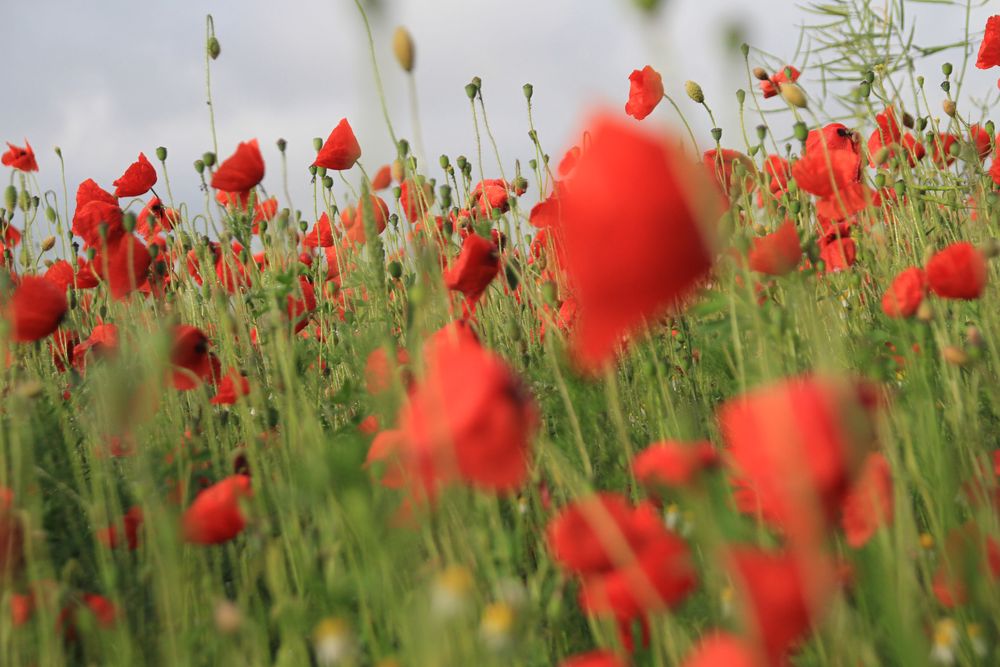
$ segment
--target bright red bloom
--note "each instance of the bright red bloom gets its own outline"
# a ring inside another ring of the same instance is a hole
[[[111,244],[118,240],[125,232],[122,222],[123,215],[116,198],[101,188],[91,179],[87,179],[78,186],[76,197],[76,208],[71,227],[73,232],[84,240],[85,245],[92,247],[99,247],[105,243]]]
[[[446,286],[451,290],[462,292],[468,302],[473,303],[479,299],[500,270],[500,264],[495,244],[476,234],[472,234],[464,240],[461,252],[451,267],[446,270],[443,275]]]
[[[780,84],[787,83],[792,83],[798,80],[801,74],[799,70],[791,66],[787,66],[776,73],[769,79],[764,81],[760,81],[759,85],[765,99],[773,97],[778,95],[780,91]]]
[[[371,187],[373,191],[380,191],[390,186],[392,181],[391,170],[390,165],[383,165],[376,173],[371,182]]]
[[[828,197],[852,184],[860,181],[861,158],[860,149],[853,137],[853,133],[841,124],[835,123],[826,126],[820,130],[813,130],[808,135],[803,155],[792,164],[791,171],[798,185],[802,190],[823,198]]]
[[[99,280],[94,274],[89,263],[85,262],[82,258],[77,258],[77,268],[75,272],[72,264],[65,260],[56,260],[46,271],[44,277],[58,287],[64,293],[68,287],[73,286],[79,289],[89,289],[95,287],[99,284]]]
[[[977,153],[981,162],[990,156],[993,151],[994,145],[994,138],[990,136],[986,129],[977,124],[975,124],[969,127],[970,139],[976,147]]]
[[[158,197],[153,197],[147,203],[137,217],[136,231],[147,240],[160,233],[172,230],[174,226],[180,222],[180,213],[174,209],[165,207]]]
[[[240,142],[235,152],[220,164],[211,179],[211,186],[216,189],[231,193],[238,193],[247,192],[258,185],[263,179],[265,172],[264,160],[260,151],[257,139],[253,139],[248,142]]]
[[[307,326],[311,315],[316,308],[317,303],[314,289],[312,283],[304,276],[299,276],[298,283],[298,294],[289,294],[286,298],[286,312],[294,327],[294,331],[297,333]]]
[[[252,497],[251,481],[249,476],[238,474],[226,478],[207,488],[198,494],[183,516],[183,530],[185,542],[206,545],[223,543],[232,540],[245,528],[246,520],[240,506],[243,499]]]
[[[127,234],[99,250],[92,263],[95,274],[106,282],[112,296],[117,299],[123,299],[145,282],[151,259],[148,249],[131,234]]]
[[[818,244],[820,251],[820,259],[824,262],[825,272],[830,273],[847,270],[852,266],[856,260],[857,249],[855,240],[849,237],[850,228],[845,225],[840,228],[836,228],[818,240]]]
[[[113,524],[97,532],[97,540],[109,548],[114,549],[122,545],[122,534],[124,534],[125,542],[129,551],[135,551],[139,545],[139,531],[144,519],[141,507],[133,505],[124,515],[121,524]]]
[[[211,381],[213,377],[218,375],[218,360],[208,352],[209,339],[201,330],[196,327],[188,325],[181,325],[174,328],[172,333],[173,339],[170,358],[172,366],[172,381],[175,388],[182,391],[190,390],[199,386],[202,381]]]
[[[661,75],[649,65],[640,70],[635,70],[629,75],[630,86],[629,97],[625,107],[625,112],[637,120],[641,120],[648,116],[664,97],[664,90]]]
[[[333,227],[326,212],[324,212],[314,225],[312,230],[303,238],[303,245],[307,247],[331,247],[335,245],[336,241]]]
[[[795,269],[801,260],[803,254],[797,231],[794,222],[787,219],[777,230],[762,237],[753,239],[752,247],[748,254],[749,266],[751,270],[768,275],[778,276],[787,274]]]
[[[88,360],[88,354],[100,356],[106,356],[117,351],[119,344],[119,338],[116,324],[97,324],[88,338],[76,346],[73,351],[73,366],[82,371]]]
[[[129,166],[120,178],[113,182],[116,198],[140,196],[148,192],[157,181],[157,175],[155,169],[143,153],[140,153],[137,161]]]
[[[720,187],[724,192],[731,193],[735,185],[739,191],[751,191],[757,182],[753,179],[757,169],[752,160],[741,152],[731,149],[710,149],[703,154],[703,163],[708,171],[714,176]],[[744,173],[743,181],[734,183],[733,178],[736,164],[742,165]]]
[[[969,242],[956,242],[933,255],[926,265],[926,276],[929,287],[937,295],[945,298],[970,300],[979,298],[983,291],[988,280],[988,269],[985,258],[981,252]]]
[[[401,348],[397,351],[395,363],[391,364],[383,347],[378,347],[371,352],[366,361],[364,372],[366,390],[373,396],[383,394],[392,387],[395,370],[409,364],[409,356],[405,349]]]
[[[738,502],[744,511],[759,512],[762,518],[794,537],[813,539],[836,517],[849,490],[861,467],[875,430],[869,414],[875,402],[866,386],[831,378],[803,376],[764,386],[725,403],[719,411],[721,426],[736,472],[746,486]]]
[[[888,317],[897,318],[907,318],[914,315],[923,300],[926,290],[926,278],[923,270],[916,267],[911,267],[898,274],[882,298],[882,310]]]
[[[578,654],[568,658],[559,663],[559,667],[627,667],[627,662],[619,656],[609,651],[603,650],[596,650],[582,654]]]
[[[236,369],[230,368],[222,378],[217,387],[216,394],[210,401],[211,404],[218,405],[230,405],[235,404],[238,399],[243,396],[249,395],[250,391],[250,385],[246,376],[239,373]]]
[[[476,210],[480,216],[487,218],[491,217],[493,209],[498,209],[502,213],[509,211],[509,191],[508,184],[502,179],[487,179],[477,183],[470,196],[477,204]]]
[[[361,156],[362,152],[359,144],[348,121],[344,117],[332,131],[318,153],[312,166],[321,167],[333,170],[346,170],[351,168]]]
[[[542,229],[559,226],[561,222],[561,216],[562,210],[559,195],[562,188],[560,182],[555,182],[552,193],[545,199],[533,206],[529,215],[529,220],[532,225],[538,228]]]
[[[39,340],[52,334],[59,326],[68,308],[65,292],[43,277],[35,276],[24,276],[8,301],[3,307],[4,316],[12,326],[11,339],[16,342],[29,342]]]
[[[764,164],[764,171],[769,177],[769,190],[773,197],[778,199],[784,194],[787,189],[791,174],[790,166],[787,160],[781,156],[772,154],[767,157]]]
[[[38,166],[32,149],[29,142],[25,139],[25,147],[23,148],[14,145],[8,142],[9,150],[0,157],[0,163],[18,170],[26,172],[38,171]]]
[[[933,160],[939,168],[944,169],[952,165],[956,161],[956,156],[952,154],[952,148],[960,139],[956,136],[949,133],[941,133],[933,140]]]
[[[353,217],[342,214],[341,220],[344,225],[347,237],[354,243],[363,244],[366,240],[364,217],[364,206],[359,202],[353,213]],[[374,218],[375,229],[378,234],[382,233],[386,226],[389,214],[388,206],[380,197],[370,194],[371,207]]]
[[[976,67],[980,69],[988,69],[1000,65],[1000,14],[988,17],[983,38],[977,57]]]
[[[632,470],[636,480],[646,488],[671,487],[681,487],[690,484],[703,470],[715,467],[719,460],[718,455],[710,442],[706,441],[691,443],[683,443],[675,441],[664,441],[651,445],[637,455],[632,462]]]
[[[891,469],[888,462],[882,454],[875,452],[868,455],[860,474],[844,501],[841,523],[849,545],[855,548],[863,547],[880,527],[891,523],[893,515],[893,489]]]
[[[700,641],[683,663],[681,667],[762,667],[756,650],[744,640],[726,633],[719,632],[710,635]]]
[[[571,181],[560,194],[561,214],[555,231],[562,254],[563,267],[580,309],[573,345],[578,361],[590,369],[610,361],[623,337],[677,307],[708,273],[713,261],[713,237],[720,201],[701,170],[693,169],[677,151],[676,142],[603,114],[590,122],[591,143],[578,162]]]

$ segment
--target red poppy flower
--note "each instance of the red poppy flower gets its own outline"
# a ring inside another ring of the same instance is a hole
[[[129,166],[120,178],[113,182],[116,198],[140,196],[148,192],[157,181],[157,175],[155,169],[143,153],[140,153],[137,161]]]
[[[976,67],[980,69],[988,69],[1000,65],[1000,14],[988,17],[983,38],[977,57]]]
[[[104,356],[116,352],[119,345],[119,339],[116,324],[97,324],[88,338],[76,346],[73,351],[73,366],[82,371],[85,367],[89,355]]]
[[[244,287],[250,285],[251,281],[248,269],[241,259],[242,246],[234,242],[228,250],[224,250],[220,247],[216,252],[215,266],[216,276],[220,284],[228,293],[233,294],[238,292]]]
[[[994,138],[990,136],[986,129],[977,124],[975,124],[969,127],[970,139],[976,147],[977,153],[981,161],[985,161],[993,151],[994,145]]]
[[[893,496],[892,473],[888,462],[882,454],[874,452],[869,454],[858,477],[844,501],[841,523],[848,543],[851,547],[858,548],[863,547],[880,527],[891,523],[893,515]]]
[[[115,197],[101,188],[92,179],[88,179],[78,186],[76,198],[76,208],[71,226],[73,233],[82,238],[88,247],[99,247],[105,242],[110,244],[118,240],[125,232],[122,222],[122,212]]]
[[[791,66],[786,66],[772,76],[767,80],[758,82],[764,97],[766,99],[779,95],[780,90],[780,84],[796,82],[801,75],[800,71]]]
[[[1000,542],[988,535],[983,535],[976,524],[971,522],[950,531],[945,542],[944,559],[934,575],[932,587],[935,596],[942,605],[949,608],[964,604],[968,601],[969,591],[975,591],[992,582],[1000,581]]]
[[[764,168],[764,172],[768,175],[769,179],[768,183],[770,192],[775,199],[780,199],[787,189],[791,174],[790,166],[787,160],[781,156],[772,154],[765,159]]]
[[[63,373],[73,366],[73,355],[75,347],[80,343],[79,338],[75,333],[69,332],[63,329],[57,329],[53,334],[52,339],[49,343],[49,346],[53,363],[59,373]],[[2,503],[0,503],[0,508],[2,508]]]
[[[11,621],[14,628],[23,626],[30,620],[34,613],[35,609],[35,598],[34,593],[30,592],[26,594],[12,594],[10,598]]]
[[[366,390],[373,396],[385,393],[392,387],[395,370],[408,364],[409,356],[405,349],[400,348],[397,352],[395,364],[391,364],[384,348],[380,346],[371,352],[366,361],[364,372]]]
[[[307,326],[311,315],[316,308],[317,303],[314,289],[312,283],[304,276],[299,276],[298,283],[298,295],[290,294],[286,297],[286,311],[290,321],[293,322],[295,332],[297,333]]]
[[[683,443],[675,441],[665,441],[651,445],[637,455],[632,462],[632,470],[636,480],[646,488],[671,487],[681,487],[690,484],[701,471],[717,466],[719,460],[718,455],[710,442]]]
[[[257,139],[253,139],[248,142],[240,142],[235,152],[230,157],[223,161],[212,176],[211,186],[216,189],[231,193],[247,192],[258,185],[263,179],[265,172],[264,160],[260,151]]]
[[[0,512],[0,588],[6,588],[6,584],[20,572],[24,563],[24,546],[25,536],[24,527],[20,518],[12,511],[6,509]]]
[[[346,118],[343,118],[333,130],[321,148],[312,166],[321,167],[333,170],[346,170],[351,168],[361,156],[362,152],[354,133]]]
[[[134,235],[127,234],[99,250],[92,263],[95,274],[106,282],[112,296],[117,299],[123,299],[147,280],[147,272],[152,259],[148,250]]]
[[[907,318],[914,315],[923,300],[926,290],[926,278],[923,270],[916,267],[911,267],[898,274],[882,298],[882,310],[888,317],[897,318]]]
[[[333,227],[326,212],[325,211],[314,225],[312,230],[303,238],[303,245],[307,247],[331,247],[335,245],[336,241]]]
[[[68,308],[65,292],[51,282],[40,276],[24,276],[3,308],[5,317],[12,327],[11,339],[16,342],[29,342],[39,340],[52,334],[59,326]]]
[[[875,431],[869,415],[874,401],[867,386],[826,377],[804,376],[785,380],[757,389],[725,403],[719,413],[722,430],[735,470],[745,484],[751,502],[743,504],[755,509],[767,521],[796,538],[813,539],[836,517],[848,492],[862,465]]]
[[[143,522],[143,513],[140,506],[133,506],[125,513],[121,524],[117,525],[113,524],[97,532],[97,539],[108,548],[114,549],[122,545],[122,534],[124,534],[125,543],[129,551],[138,549],[140,536],[139,531]]]
[[[364,217],[364,207],[359,203],[351,216],[345,218],[342,213],[342,219],[348,239],[355,243],[363,244],[366,240]],[[384,230],[388,220],[389,213],[388,206],[379,196],[369,195],[373,214],[376,232],[380,235]]]
[[[856,260],[857,251],[856,242],[849,236],[850,228],[836,229],[818,240],[818,244],[820,251],[820,259],[824,262],[825,272],[832,273],[847,270],[852,266]]]
[[[407,220],[411,222],[417,222],[421,220],[427,215],[430,206],[434,201],[433,190],[429,183],[422,180],[415,181],[411,178],[407,178],[400,184],[400,203]]]
[[[245,528],[246,521],[240,505],[243,499],[252,497],[251,480],[247,475],[235,474],[222,480],[199,493],[183,516],[183,527],[184,539],[190,543],[205,545],[218,544],[232,540]]]
[[[625,112],[637,120],[641,120],[648,116],[664,97],[664,90],[661,75],[649,65],[640,70],[634,70],[629,77],[630,85],[629,97],[625,107]]]
[[[944,169],[952,165],[956,161],[956,156],[952,154],[952,147],[960,140],[957,136],[948,133],[941,133],[933,140],[933,161],[939,168]]]
[[[476,210],[481,217],[490,218],[493,210],[497,209],[502,213],[509,211],[509,191],[508,184],[502,179],[487,179],[477,183],[470,196],[477,204]]]
[[[210,381],[218,375],[218,360],[209,353],[209,339],[201,330],[196,327],[188,325],[181,325],[174,328],[172,333],[173,339],[170,358],[172,366],[172,378],[173,386],[178,390],[184,391],[193,389],[199,386],[202,381]]]
[[[376,173],[371,182],[371,187],[373,191],[380,191],[390,186],[392,182],[391,169],[390,165],[383,165]]]
[[[4,165],[26,172],[38,171],[38,166],[32,149],[29,142],[25,138],[25,148],[18,147],[8,142],[9,150],[0,157],[0,161]]]
[[[583,654],[579,654],[568,658],[559,663],[559,667],[627,667],[627,663],[624,659],[609,651],[601,650],[595,650]]]
[[[988,280],[988,269],[984,255],[969,242],[956,242],[933,255],[926,265],[926,276],[929,287],[937,295],[945,298],[970,300],[979,298],[983,291]]]
[[[701,640],[682,664],[682,667],[762,667],[757,651],[744,640],[726,633],[719,632],[712,634]]]
[[[174,226],[180,222],[180,213],[174,209],[165,207],[158,197],[153,197],[147,203],[137,217],[136,231],[147,240],[155,235],[172,230]]]
[[[719,184],[721,189],[730,194],[735,185],[741,193],[752,191],[756,184],[754,177],[757,168],[749,157],[738,151],[730,149],[710,149],[703,154],[703,163]],[[733,182],[734,171],[737,164],[742,165],[745,174],[742,182]]]
[[[803,252],[794,222],[787,219],[777,230],[764,236],[753,240],[751,249],[748,254],[749,266],[751,270],[768,275],[778,276],[787,274],[795,269],[801,260]]]
[[[451,290],[462,292],[468,302],[473,303],[479,299],[501,269],[496,246],[477,234],[472,234],[464,240],[461,252],[451,267],[444,272],[443,276],[446,286]]]
[[[559,198],[559,194],[562,188],[560,182],[555,182],[552,193],[545,199],[533,206],[529,215],[529,220],[532,225],[541,229],[558,226],[561,220],[561,201]]]
[[[216,394],[210,401],[211,404],[218,405],[230,405],[235,404],[238,399],[243,396],[249,395],[250,391],[250,385],[246,376],[239,373],[236,369],[230,368],[222,378],[217,387]]]
[[[852,184],[860,181],[861,158],[860,149],[854,140],[852,132],[842,124],[835,123],[818,130],[814,130],[808,133],[805,149],[802,156],[792,164],[792,175],[801,189],[822,198],[828,197]]]
[[[577,146],[573,146],[568,150],[560,161],[557,170],[558,175],[562,178],[568,177],[572,172],[581,153],[581,149]]]
[[[556,231],[567,277],[579,306],[579,321],[575,331],[574,349],[578,362],[592,369],[612,359],[621,338],[670,311],[692,292],[709,271],[714,256],[712,235],[721,201],[701,170],[692,169],[677,152],[677,143],[603,114],[590,123],[591,143],[578,162],[571,182],[560,195],[562,210]]]

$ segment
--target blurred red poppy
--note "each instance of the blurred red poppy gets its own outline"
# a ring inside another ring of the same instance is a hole
[[[882,310],[888,317],[897,318],[907,318],[914,315],[922,302],[926,291],[926,278],[923,270],[916,267],[911,267],[899,273],[883,296],[881,304]]]
[[[130,165],[119,179],[113,182],[116,198],[140,196],[148,192],[157,181],[157,175],[155,169],[143,153],[140,153],[136,162]]]
[[[133,506],[126,511],[120,524],[113,524],[97,532],[97,540],[109,548],[114,549],[122,545],[122,535],[124,535],[124,543],[131,552],[138,548],[140,536],[139,531],[143,522],[143,513],[141,507]]]
[[[346,170],[351,168],[361,156],[362,152],[360,147],[351,127],[346,118],[343,118],[332,131],[318,153],[312,166],[321,167],[333,170]]]
[[[19,147],[7,142],[8,150],[0,158],[0,163],[18,170],[26,172],[38,171],[38,167],[33,150],[29,143],[25,138],[25,148]]]
[[[723,632],[718,632],[709,635],[702,639],[683,662],[681,667],[763,667],[763,663],[755,649],[745,640]]]
[[[661,75],[649,65],[640,70],[635,70],[629,75],[630,86],[629,97],[625,107],[625,112],[637,120],[641,120],[648,116],[664,97],[664,90]]]
[[[800,71],[794,67],[787,65],[767,80],[760,81],[759,85],[765,99],[773,97],[778,95],[780,91],[780,84],[796,82],[801,75]]]
[[[597,650],[577,655],[567,658],[559,663],[559,667],[627,667],[626,660],[615,654],[609,651],[601,650]]]
[[[326,212],[324,212],[317,221],[310,232],[305,235],[302,242],[305,247],[331,247],[335,245],[336,239],[333,227]]]
[[[240,397],[249,395],[250,391],[250,386],[249,381],[246,376],[237,371],[236,369],[231,368],[226,371],[218,385],[216,390],[216,394],[210,401],[211,404],[218,405],[230,405],[235,404]]]
[[[943,298],[970,300],[979,298],[988,282],[988,268],[985,257],[975,246],[968,242],[955,242],[933,255],[926,265],[926,278],[931,291]]]
[[[65,291],[43,277],[35,276],[23,276],[7,302],[3,306],[4,316],[12,326],[11,339],[16,342],[31,342],[47,337],[57,329],[68,309]]]
[[[133,234],[126,234],[114,242],[100,247],[92,263],[93,269],[97,276],[106,282],[112,296],[116,299],[124,299],[146,281],[151,259],[148,249]]]
[[[175,326],[172,332],[172,344],[170,358],[172,369],[171,375],[174,388],[183,391],[195,389],[204,381],[210,381],[219,376],[218,360],[209,351],[209,340],[206,334],[196,327],[188,325]]]
[[[673,441],[664,441],[651,445],[635,456],[632,465],[632,471],[637,481],[645,487],[655,489],[661,487],[682,487],[691,483],[704,470],[715,467],[720,460],[712,444],[707,441],[688,443]]]
[[[841,522],[848,544],[852,547],[857,548],[863,547],[881,526],[889,524],[892,520],[894,510],[892,475],[889,463],[881,453],[875,452],[868,455],[858,478],[855,482],[844,500]]]
[[[496,245],[475,233],[465,238],[460,254],[450,267],[444,271],[443,278],[448,289],[461,292],[469,303],[474,303],[480,298],[500,270],[500,264]]]
[[[1000,15],[995,15],[988,18],[985,28],[983,39],[981,43],[977,58],[976,67],[980,69],[988,69],[1000,65]]]
[[[251,481],[249,476],[237,474],[226,478],[207,488],[197,495],[183,516],[183,527],[184,539],[190,543],[205,545],[219,544],[232,540],[244,529],[246,522],[241,506],[241,501],[252,496]]]
[[[793,221],[787,219],[777,230],[762,237],[753,239],[751,248],[748,254],[749,266],[751,270],[768,275],[778,276],[787,274],[795,269],[800,262],[803,254],[797,230]]]
[[[366,242],[366,236],[364,218],[364,206],[359,202],[352,215],[345,218],[342,214],[342,219],[348,239],[355,243],[362,244]],[[369,195],[374,219],[375,230],[379,235],[383,232],[387,223],[389,214],[388,206],[379,196]]]
[[[371,187],[373,191],[380,191],[390,186],[392,182],[391,169],[390,165],[383,165],[376,173],[371,182]]]
[[[257,139],[253,139],[248,142],[240,142],[235,152],[228,158],[222,162],[212,176],[211,185],[215,189],[233,193],[247,192],[258,185],[263,179],[265,172],[264,160],[260,151]]]

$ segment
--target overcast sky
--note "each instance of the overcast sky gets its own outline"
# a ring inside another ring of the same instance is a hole
[[[377,102],[364,32],[352,0],[318,0],[199,2],[168,0],[48,0],[37,2],[0,1],[6,59],[0,139],[20,143],[26,136],[37,151],[42,187],[60,189],[54,145],[63,149],[71,195],[79,181],[91,176],[106,188],[142,150],[152,159],[156,145],[168,146],[174,196],[197,205],[201,199],[191,162],[211,147],[204,79],[205,12],[212,12],[223,53],[212,68],[220,158],[229,155],[239,140],[259,138],[267,165],[265,184],[271,193],[281,193],[276,139],[287,138],[292,197],[303,210],[312,194],[306,167],[313,159],[311,137],[325,137],[342,116],[348,118],[356,131],[370,172],[393,156]],[[584,111],[601,102],[622,110],[631,70],[650,63],[663,74],[667,89],[690,114],[705,143],[710,125],[682,92],[685,79],[698,79],[734,146],[735,88],[745,85],[740,61],[726,45],[726,34],[738,29],[749,43],[792,62],[802,22],[815,20],[788,0],[667,0],[663,12],[651,20],[625,0],[384,0],[372,18],[385,87],[397,133],[412,138],[406,81],[391,57],[390,36],[396,24],[408,25],[417,44],[417,84],[425,144],[433,162],[441,153],[473,155],[475,145],[469,106],[463,87],[474,76],[481,76],[489,118],[507,168],[532,156],[521,86],[533,82],[535,122],[543,143],[555,159],[573,142]],[[959,40],[965,23],[962,9],[913,4],[918,22],[918,42],[937,44]],[[972,73],[970,89],[981,96],[996,89],[997,71]],[[925,66],[930,96],[940,98],[940,55]],[[1000,3],[992,2],[973,12],[973,31],[980,35],[986,16]],[[666,103],[653,114],[667,124],[677,122]],[[960,52],[948,56],[960,63]]]

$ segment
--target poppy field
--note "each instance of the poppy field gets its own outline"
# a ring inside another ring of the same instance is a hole
[[[136,665],[708,667],[1000,665],[1000,160],[992,114],[1000,90],[962,90],[968,70],[1000,70],[1000,15],[946,38],[950,62],[929,69],[906,27],[903,0],[875,11],[865,2],[823,4],[825,48],[841,57],[786,62],[743,44],[744,82],[728,99],[709,99],[702,87],[654,64],[621,73],[621,98],[612,106],[560,110],[577,133],[573,145],[553,146],[531,113],[544,91],[524,84],[524,124],[534,152],[513,157],[497,150],[479,77],[469,81],[455,119],[476,130],[466,155],[425,154],[381,98],[393,155],[365,149],[347,118],[324,118],[311,165],[289,162],[284,138],[249,136],[234,146],[217,143],[210,72],[230,65],[209,16],[203,56],[207,85],[206,153],[191,167],[154,142],[140,155],[121,156],[122,175],[112,182],[66,182],[65,162],[84,158],[12,139],[0,160],[6,182],[0,220],[0,665]],[[380,52],[407,78],[419,73],[419,39],[400,26],[386,44],[371,37],[357,59],[381,94]],[[739,106],[739,130],[695,130],[722,105]],[[176,201],[170,181],[200,183],[202,201]],[[312,201],[291,203],[289,179],[309,179]],[[275,142],[282,159],[264,161],[264,141]]]

